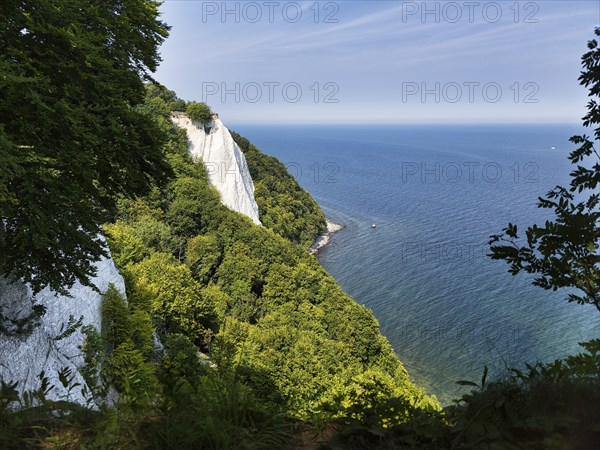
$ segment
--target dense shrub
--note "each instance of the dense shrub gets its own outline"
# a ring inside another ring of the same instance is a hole
[[[128,290],[133,302],[146,302],[160,336],[181,334],[215,358],[213,340],[230,349],[246,387],[251,388],[259,401],[280,405],[290,416],[305,419],[349,418],[357,410],[343,406],[347,399],[341,392],[367,370],[376,380],[388,380],[391,384],[385,395],[409,401],[413,405],[427,409],[436,408],[437,403],[412,384],[386,339],[380,334],[378,324],[371,312],[348,297],[306,249],[324,224],[324,217],[318,206],[276,159],[264,155],[242,138],[235,135],[246,153],[256,184],[271,185],[268,202],[279,202],[277,208],[261,212],[266,227],[255,226],[248,218],[223,207],[202,166],[179,152],[181,135],[170,130],[170,155],[178,154],[177,177],[167,186],[142,199],[121,202],[117,224],[106,226],[111,247],[128,280]],[[158,111],[159,118],[168,116],[157,103],[165,100],[154,94],[150,111]],[[282,215],[276,216],[279,206],[287,208]],[[138,248],[141,240],[145,253]]]
[[[232,131],[232,136],[245,155],[255,187],[255,196],[259,209],[260,218],[263,225],[291,241],[308,247],[314,242],[316,237],[325,230],[326,225],[325,216],[315,201],[297,182],[289,173],[284,165],[275,158],[264,154],[245,138]]]
[[[217,328],[214,306],[209,299],[203,298],[200,284],[194,280],[188,267],[176,260],[173,256],[162,253],[156,253],[139,263],[127,267],[128,276],[133,280],[132,289],[148,297],[152,314],[161,330],[185,334],[196,344],[204,346],[208,345],[211,335]]]
[[[186,112],[188,116],[194,121],[204,124],[211,120],[212,116],[211,110],[209,106],[202,102],[191,102],[187,104]]]

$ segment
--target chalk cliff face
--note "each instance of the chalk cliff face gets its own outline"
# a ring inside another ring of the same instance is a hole
[[[27,335],[8,335],[0,333],[0,379],[6,382],[19,381],[17,388],[20,392],[37,389],[40,385],[39,374],[43,371],[55,387],[48,394],[48,399],[67,400],[67,391],[58,380],[58,371],[68,367],[74,376],[72,383],[80,383],[82,387],[84,382],[79,371],[84,362],[80,347],[85,340],[80,327],[72,334],[62,336],[66,330],[71,315],[75,323],[82,317],[82,325],[91,325],[101,330],[101,295],[112,282],[120,292],[125,293],[124,281],[110,257],[97,262],[97,276],[91,280],[100,292],[76,283],[69,291],[71,297],[59,295],[47,288],[34,297],[29,286],[21,282],[0,277],[0,312],[5,316],[15,319],[27,317],[31,312],[34,304],[46,306],[46,313],[40,318],[40,324]],[[257,204],[254,197],[254,185],[244,156],[227,129],[215,114],[210,122],[204,126],[191,121],[184,113],[173,113],[172,121],[187,131],[189,152],[193,157],[204,162],[211,182],[220,192],[222,203],[231,209],[246,215],[256,224],[260,224]],[[85,404],[80,386],[69,392],[68,400]]]
[[[173,113],[172,119],[175,124],[187,131],[188,139],[188,146],[190,153],[195,159],[203,161],[207,169],[210,181],[220,193],[222,203],[229,208],[248,216],[255,224],[261,224],[259,219],[258,206],[254,197],[254,185],[250,175],[245,157],[233,139],[229,131],[220,120],[218,115],[214,114],[211,121],[204,125],[194,122],[183,113]]]
[[[28,316],[34,303],[46,306],[47,310],[40,323],[29,335],[17,336],[0,334],[0,378],[6,382],[19,381],[17,388],[20,392],[39,388],[40,384],[38,377],[42,369],[54,387],[46,397],[56,400],[67,400],[67,392],[58,379],[58,371],[64,368],[70,368],[75,377],[72,383],[84,383],[79,371],[84,362],[80,347],[84,340],[80,328],[72,334],[61,339],[57,339],[66,329],[70,315],[77,321],[83,316],[82,325],[92,325],[99,331],[101,327],[101,294],[90,288],[77,283],[68,291],[72,297],[61,296],[47,288],[40,292],[33,299],[30,287],[22,282],[11,282],[0,276],[0,304],[3,314],[12,318]],[[111,282],[120,292],[125,293],[124,281],[111,258],[104,258],[96,264],[97,276],[92,279],[92,283],[104,294]],[[70,392],[69,400],[84,404],[85,400],[81,392],[81,387],[77,387]]]

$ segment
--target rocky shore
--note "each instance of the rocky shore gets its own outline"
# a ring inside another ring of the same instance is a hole
[[[317,238],[314,243],[309,249],[309,254],[316,254],[324,247],[330,242],[332,234],[339,231],[343,229],[343,225],[336,224],[328,219],[326,222],[327,224],[325,232],[319,236]]]

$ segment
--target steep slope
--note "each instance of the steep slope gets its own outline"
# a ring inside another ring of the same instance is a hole
[[[180,334],[190,342],[190,355],[201,349],[225,371],[232,363],[244,388],[256,399],[255,404],[274,405],[290,417],[301,419],[354,417],[363,409],[383,407],[391,401],[402,412],[389,419],[402,420],[409,406],[428,410],[438,408],[437,402],[411,382],[406,371],[381,332],[373,314],[342,291],[335,281],[306,250],[309,233],[303,236],[296,232],[318,230],[319,208],[306,192],[301,190],[279,161],[263,155],[248,142],[248,160],[248,164],[261,179],[273,224],[258,226],[224,204],[208,175],[211,163],[219,165],[224,149],[216,145],[218,138],[233,151],[239,147],[226,142],[233,133],[226,132],[216,115],[204,128],[195,124],[184,114],[172,111],[175,96],[164,93],[150,96],[147,109],[165,130],[165,147],[177,178],[145,199],[122,203],[117,222],[106,227],[109,244],[127,280],[129,305],[150,312],[159,335],[168,349],[170,339]],[[308,222],[302,222],[304,210],[315,212]],[[275,231],[274,223],[284,225],[286,221],[291,227]],[[224,137],[214,136],[216,127],[225,133]],[[265,193],[272,185],[278,196]]]
[[[227,129],[220,120],[217,114],[213,114],[211,121],[203,125],[192,121],[186,114],[175,111],[172,116],[172,121],[178,126],[186,130],[188,137],[188,146],[190,153],[194,159],[203,161],[208,173],[211,184],[215,186],[220,193],[223,204],[229,208],[248,216],[255,224],[261,224],[259,217],[259,210],[254,195],[254,186],[245,157]]]
[[[19,381],[17,388],[19,392],[40,388],[39,374],[43,371],[55,388],[48,393],[48,399],[66,399],[67,392],[58,380],[58,371],[68,368],[75,377],[73,382],[84,383],[79,370],[84,361],[80,347],[84,339],[80,327],[71,334],[66,333],[69,323],[73,324],[81,320],[81,325],[91,325],[100,331],[101,325],[101,293],[105,292],[111,282],[120,292],[125,293],[124,281],[111,258],[104,258],[96,264],[97,274],[91,281],[98,291],[77,283],[69,290],[70,296],[62,296],[47,288],[33,297],[29,286],[21,282],[0,278],[0,307],[3,315],[12,318],[22,318],[30,314],[34,304],[46,307],[46,313],[41,317],[39,326],[35,327],[29,334],[0,335],[0,378],[6,382]],[[81,388],[75,388],[70,394],[70,400],[84,404],[85,400],[81,392]]]
[[[326,227],[326,219],[319,206],[306,190],[304,190],[290,174],[284,164],[275,158],[264,154],[247,139],[231,130],[231,135],[246,157],[250,172],[255,185],[255,197],[258,205],[262,224],[267,228],[295,243],[308,247],[314,243],[317,236],[324,232]]]

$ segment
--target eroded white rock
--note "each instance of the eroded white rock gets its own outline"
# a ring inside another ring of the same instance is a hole
[[[85,399],[81,391],[84,382],[79,370],[85,362],[80,347],[84,340],[80,327],[71,335],[59,340],[55,339],[64,332],[71,315],[76,321],[83,316],[82,325],[93,325],[97,330],[101,330],[101,294],[90,288],[77,283],[69,290],[71,297],[62,296],[47,288],[32,298],[32,292],[29,286],[19,281],[12,282],[0,276],[0,301],[4,314],[12,317],[25,316],[30,312],[33,303],[46,306],[46,314],[41,318],[41,322],[29,335],[17,336],[0,334],[0,378],[6,382],[19,381],[17,388],[20,392],[38,389],[40,385],[39,374],[44,371],[50,382],[55,386],[48,395],[49,400],[69,400],[85,405]],[[96,265],[98,274],[91,281],[103,294],[111,282],[120,292],[125,293],[124,281],[110,257],[101,259]],[[73,388],[69,395],[58,379],[58,372],[66,367],[70,369],[75,377],[72,383],[81,383],[80,387]]]
[[[248,169],[247,163],[244,155],[233,139],[229,131],[220,120],[218,115],[214,114],[211,121],[204,125],[194,122],[186,115],[182,113],[173,113],[172,120],[178,126],[186,130],[188,137],[188,148],[193,158],[203,161],[207,169],[211,184],[215,186],[221,195],[221,200],[224,205],[231,209],[247,216],[255,223],[260,225],[258,206],[254,196],[254,185]]]

